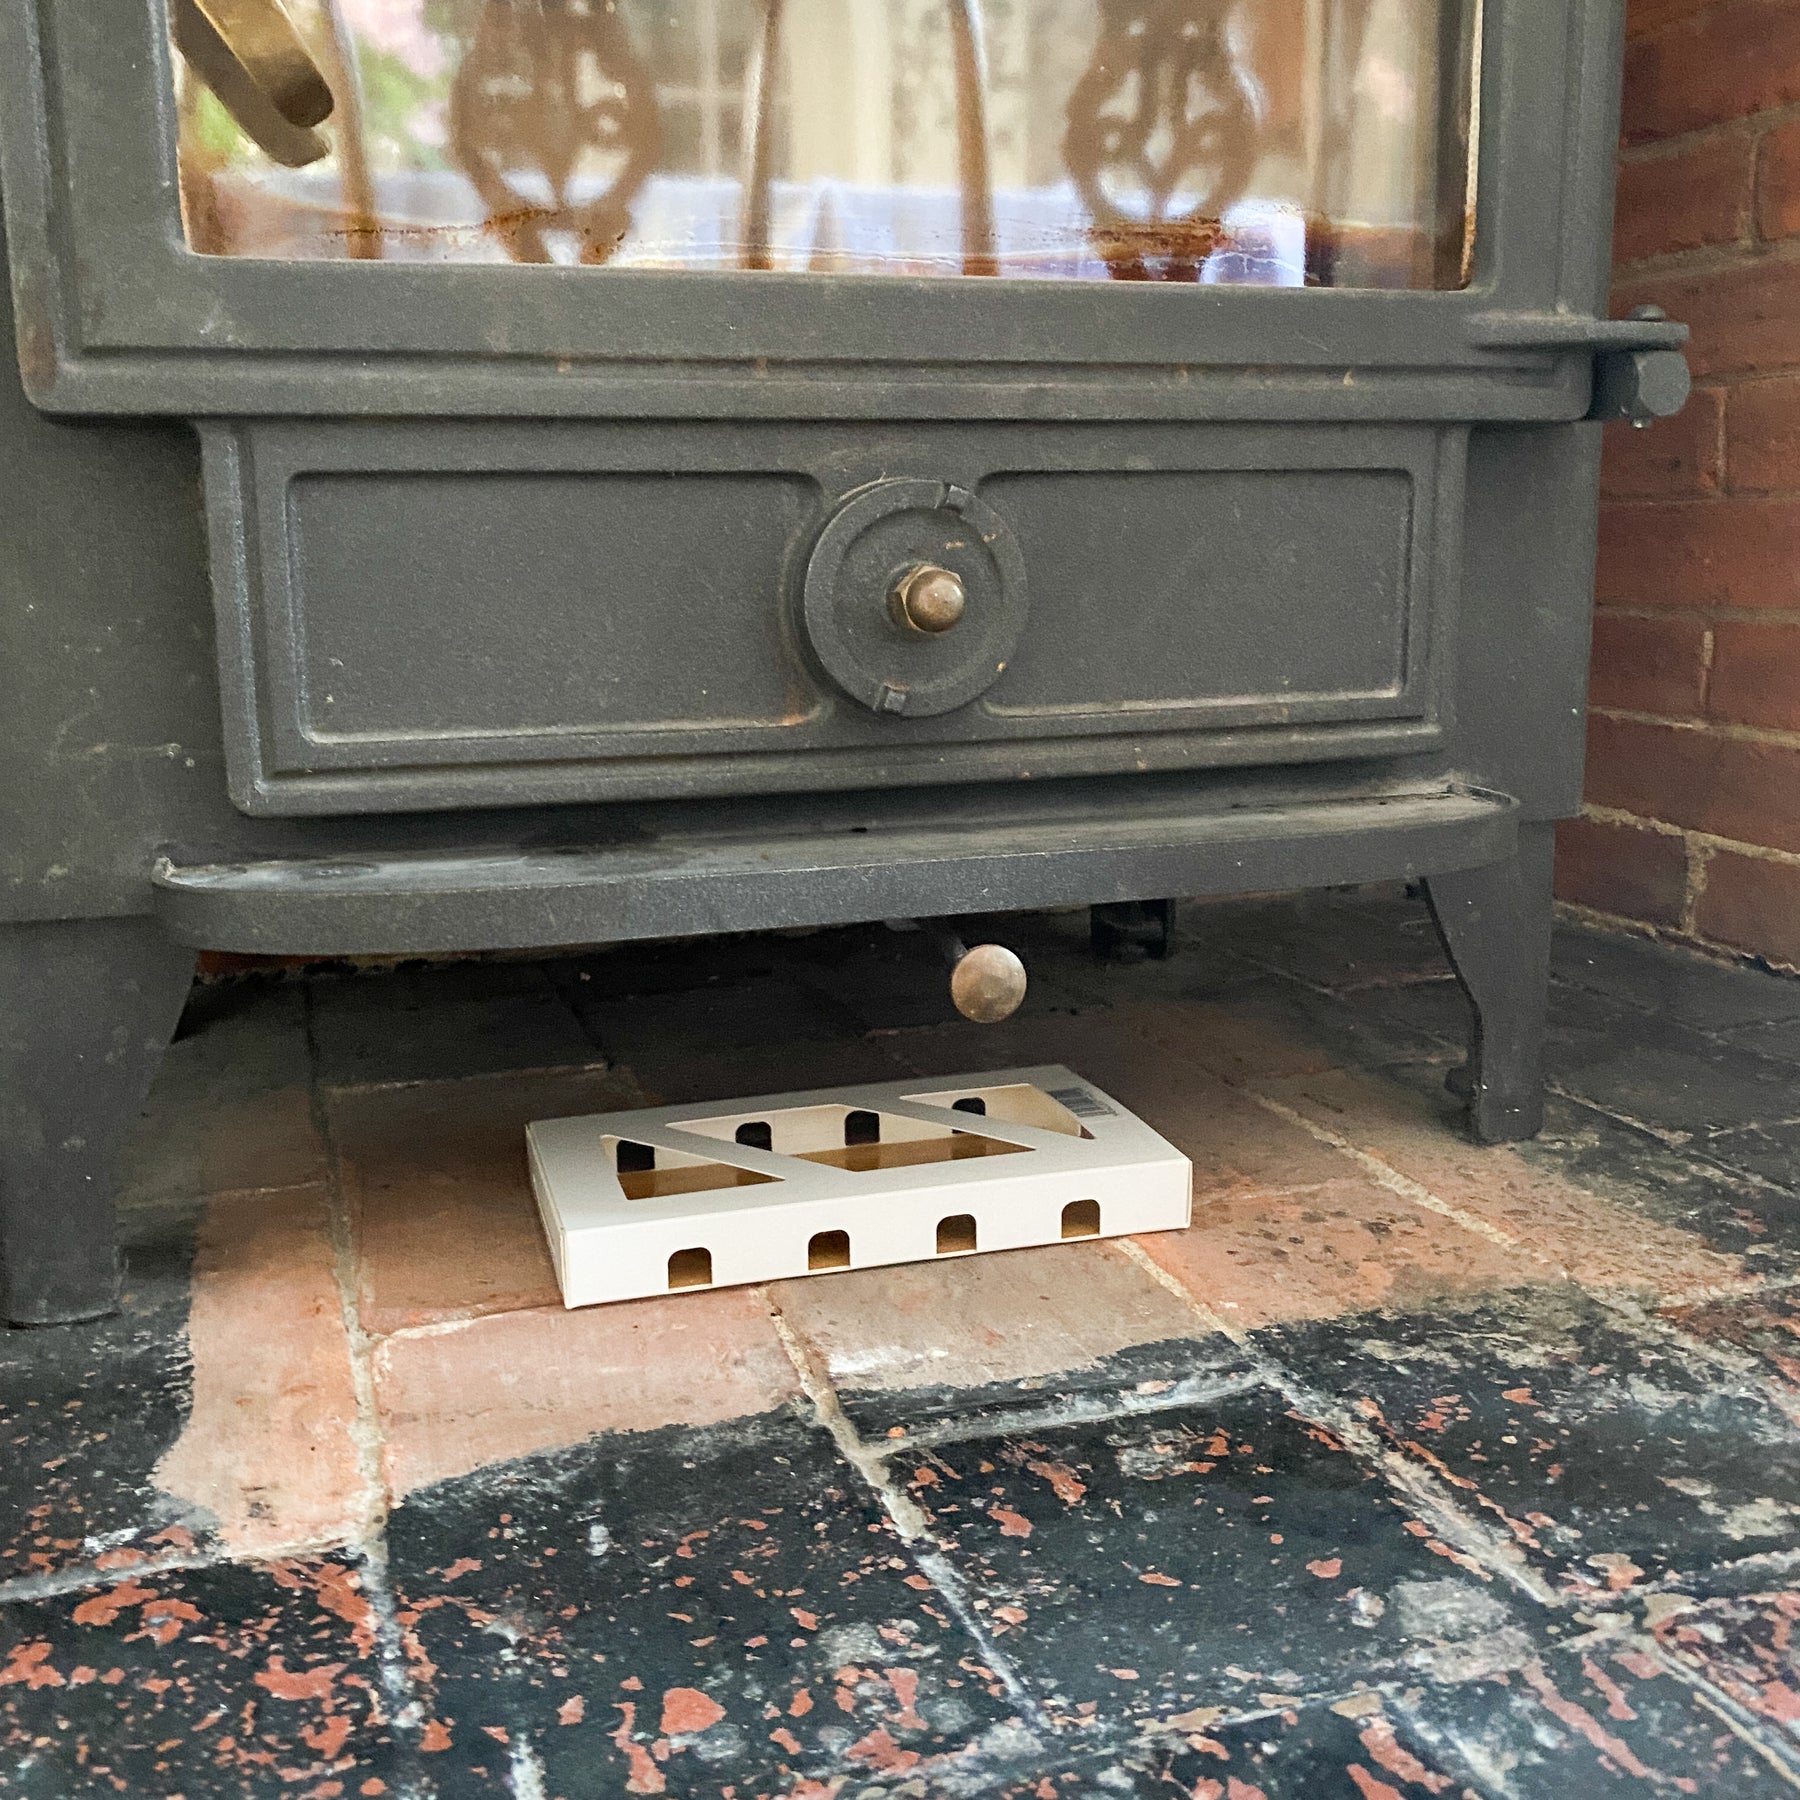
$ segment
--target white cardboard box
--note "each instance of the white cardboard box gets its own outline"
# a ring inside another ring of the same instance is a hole
[[[1191,1164],[1175,1148],[1108,1096],[1059,1064],[966,1076],[856,1085],[702,1106],[686,1105],[536,1122],[526,1128],[532,1180],[565,1303],[573,1307],[695,1288],[787,1279],[838,1270],[1185,1227],[1191,1214]]]

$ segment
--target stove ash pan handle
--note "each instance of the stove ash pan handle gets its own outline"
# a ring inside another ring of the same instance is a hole
[[[1683,350],[1689,335],[1687,326],[1669,320],[1661,308],[1643,304],[1623,320],[1605,320],[1569,314],[1485,314],[1471,321],[1471,338],[1481,349],[1557,351],[1588,348],[1595,356],[1593,395],[1587,419],[1601,421],[1628,420],[1638,427],[1680,413],[1689,398],[1692,377]]]

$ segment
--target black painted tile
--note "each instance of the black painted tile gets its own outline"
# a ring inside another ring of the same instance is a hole
[[[1245,925],[1248,919],[1252,936],[1268,909],[1260,904],[1248,909],[1201,902],[1179,903],[1172,952],[1167,958],[1095,956],[1091,945],[1088,907],[1041,913],[1005,915],[967,921],[969,934],[990,937],[1015,949],[1025,961],[1039,1000],[1050,1006],[1090,1008],[1164,1000],[1210,1000],[1267,976],[1267,968],[1246,952]]]
[[[310,985],[310,1026],[319,1080],[330,1087],[441,1080],[546,1068],[587,1066],[602,1060],[576,1016],[535,962],[473,962],[442,968],[404,968],[315,979]]]
[[[1714,1248],[1743,1257],[1753,1273],[1780,1274],[1790,1269],[1800,1244],[1800,1201],[1717,1165],[1716,1139],[1704,1155],[1668,1143],[1601,1110],[1552,1094],[1547,1101],[1545,1130],[1537,1140],[1514,1148],[1525,1160],[1559,1174],[1591,1192],[1638,1211],[1661,1224],[1695,1232]]]
[[[1461,1800],[1468,1793],[1411,1737],[1407,1719],[1384,1708],[1382,1695],[1371,1693],[1349,1696],[1334,1705],[1286,1707],[1249,1719],[1210,1722],[1201,1711],[1183,1731],[1160,1733],[1137,1765],[1143,1794],[1169,1793],[1198,1800],[1444,1800]]]
[[[1773,1184],[1789,1195],[1800,1195],[1800,1123],[1789,1121],[1716,1135],[1705,1143],[1705,1153],[1709,1159]],[[1800,1110],[1800,1072],[1795,1072],[1796,1092],[1789,1104],[1791,1110]],[[1773,1196],[1769,1203],[1771,1209],[1787,1210]]]
[[[1379,1069],[1397,1065],[1438,1065],[1461,1060],[1461,1049],[1435,1031],[1416,1026],[1392,1000],[1392,990],[1371,990],[1344,995],[1322,992],[1285,977],[1271,975],[1222,995],[1216,1003],[1226,1012],[1281,1033],[1299,1043],[1315,1045],[1334,1059],[1354,1068]]]
[[[392,1576],[425,1707],[427,1759],[442,1796],[483,1793],[516,1758],[536,1769],[543,1794],[788,1794],[798,1781],[962,1762],[994,1775],[1048,1755],[1018,1720],[1019,1709],[827,1436],[786,1411],[729,1426],[606,1439],[440,1485],[408,1498],[389,1523]]]
[[[1245,933],[1244,950],[1266,965],[1313,985],[1341,991],[1428,981],[1449,976],[1450,968],[1423,900],[1393,899],[1379,907],[1351,904],[1333,893],[1299,895],[1283,909],[1270,908],[1265,929]]]
[[[879,926],[854,933],[837,933],[806,943],[808,954],[800,972],[804,984],[863,1031],[888,1031],[946,1024],[958,1017],[950,998],[948,964],[933,940],[922,931],[896,932]],[[1036,1001],[1044,986],[1042,979],[1033,987],[1028,978],[1028,990]]]
[[[1800,1016],[1736,1028],[1723,1034],[1724,1040],[1750,1053],[1792,1065],[1800,1065]],[[1800,988],[1800,982],[1791,982],[1795,988]]]
[[[1792,1067],[1764,1058],[1657,1014],[1645,1014],[1600,996],[1563,989],[1553,1005],[1546,1054],[1548,1077],[1562,1091],[1617,1116],[1701,1146],[1717,1134],[1793,1116],[1796,1086]]]
[[[542,966],[546,979],[572,1005],[581,1008],[628,997],[679,993],[767,977],[790,963],[796,944],[769,934],[735,934],[695,938],[628,943],[546,960]]]
[[[128,1249],[120,1312],[89,1324],[0,1332],[0,1582],[90,1564],[99,1556],[185,1554],[204,1529],[157,1491],[150,1478],[157,1460],[180,1433],[190,1401],[191,1375],[186,1336],[190,1243],[166,1237]]]
[[[1557,980],[1711,1033],[1755,1022],[1800,1019],[1800,980],[1716,962],[1699,954],[1640,937],[1563,922],[1558,926],[1553,943],[1553,973]]]
[[[0,1792],[43,1800],[92,1795],[229,1797],[268,1793],[315,1797],[395,1792],[406,1758],[390,1736],[378,1665],[374,1619],[357,1570],[338,1558],[267,1565],[224,1564],[203,1569],[128,1576],[113,1585],[0,1604]]]
[[[905,1071],[885,1050],[886,1039],[866,1037],[850,1011],[814,988],[796,967],[782,967],[747,981],[676,992],[575,1004],[589,1033],[609,1057],[629,1068],[652,1102],[709,1102],[847,1083],[891,1080]]]
[[[1410,1739],[1487,1800],[1579,1800],[1618,1794],[1680,1794],[1692,1800],[1724,1800],[1791,1792],[1790,1784],[1655,1657],[1644,1640],[1597,1637],[1525,1659],[1520,1665],[1467,1683],[1413,1689],[1406,1697],[1405,1721]]]
[[[1384,1317],[1381,1321],[1284,1327],[1265,1334],[1263,1346],[1359,1412],[1395,1445],[1440,1476],[1465,1509],[1511,1531],[1528,1560],[1567,1592],[1601,1594],[1709,1569],[1728,1582],[1730,1566],[1792,1546],[1800,1516],[1800,1429],[1755,1379],[1735,1380],[1685,1352],[1676,1334],[1631,1328],[1574,1288],[1518,1289],[1470,1307]]]
[[[1430,1662],[1452,1643],[1477,1659],[1516,1629],[1509,1592],[1410,1516],[1385,1482],[1326,1431],[1293,1415],[1267,1389],[1162,1414],[1079,1424],[894,1453],[890,1465],[931,1519],[1005,1654],[1023,1671],[1051,1717],[1073,1727],[1088,1719],[1124,1718],[1137,1725],[1214,1706],[1234,1713],[1295,1705]]]
[[[819,993],[793,970],[779,969],[766,976],[676,993],[628,997],[589,1004],[577,998],[576,1008],[595,1041],[610,1054],[628,1062],[652,1056],[667,1059],[689,1046],[703,1050],[754,1049],[795,1040],[831,1041],[858,1036],[858,1026],[843,1008]]]
[[[157,1217],[177,1227],[195,1220],[210,1197],[221,1192],[311,1185],[327,1178],[327,1156],[310,1114],[311,1059],[306,1027],[307,992],[299,983],[252,979],[195,987],[172,1043],[157,1068],[153,1083],[115,1158],[115,1201],[138,1229]]]
[[[1472,1021],[1471,1007],[1453,975],[1439,978],[1352,991],[1340,996],[1354,1015],[1376,1019],[1434,1041],[1442,1050],[1435,1061],[1460,1060],[1466,1055]]]

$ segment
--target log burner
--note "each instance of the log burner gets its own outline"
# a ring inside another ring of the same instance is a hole
[[[1578,807],[1599,419],[1672,411],[1686,391],[1678,325],[1604,318],[1623,0],[286,0],[20,0],[0,11],[0,165],[21,375],[0,397],[5,468],[0,977],[0,1250],[7,1317],[46,1322],[104,1311],[115,1287],[106,1159],[180,1010],[197,948],[303,954],[430,953],[1421,877],[1475,1016],[1465,1089],[1476,1136],[1507,1140],[1537,1129],[1553,821]]]

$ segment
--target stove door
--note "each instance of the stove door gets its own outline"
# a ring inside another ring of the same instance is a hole
[[[0,160],[30,391],[53,410],[365,416],[880,416],[896,404],[942,417],[1043,411],[1046,382],[1064,386],[1063,415],[1199,414],[1227,403],[1193,378],[1244,370],[1333,416],[1574,417],[1583,410],[1580,323],[1600,298],[1617,65],[1617,0],[905,0],[156,0],[142,8],[26,0],[0,11]],[[1382,387],[1333,397],[1347,367],[1383,377]]]
[[[233,796],[249,811],[298,813],[800,789],[1400,755],[1443,746],[1470,429],[1572,422],[1588,410],[1616,114],[1617,0],[160,0],[146,8],[25,0],[0,12],[0,157],[27,389],[46,408],[187,416],[200,428]]]

